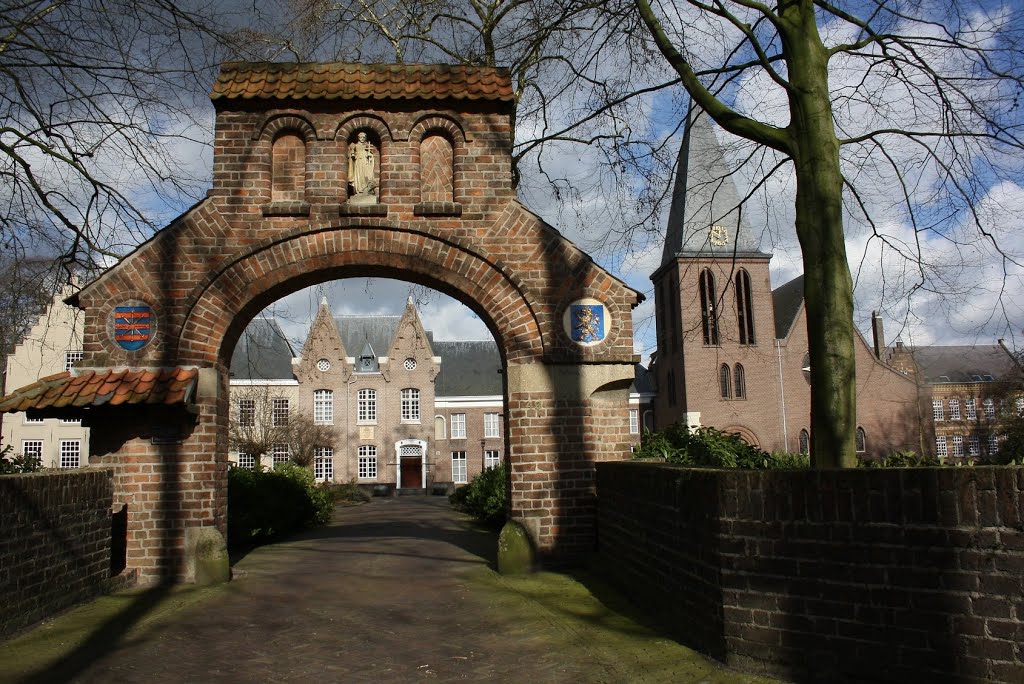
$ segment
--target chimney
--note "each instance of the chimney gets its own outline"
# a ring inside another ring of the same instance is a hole
[[[883,322],[877,311],[872,311],[872,329],[874,349],[874,353],[877,359],[881,360],[885,348],[885,343],[883,327]]]

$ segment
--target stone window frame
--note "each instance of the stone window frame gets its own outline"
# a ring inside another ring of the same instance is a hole
[[[401,405],[401,423],[419,423],[421,420],[420,390],[417,388],[403,388],[400,395]]]
[[[496,449],[486,449],[484,452],[484,460],[483,465],[484,471],[498,467],[501,463],[500,451]]]
[[[500,413],[496,412],[485,412],[483,417],[484,435],[485,438],[500,438]]]
[[[256,402],[254,398],[248,397],[243,397],[238,399],[238,410],[237,419],[239,427],[254,427],[256,423]]]
[[[319,425],[334,425],[334,405],[333,390],[327,389],[318,389],[313,391],[313,410],[314,424]]]
[[[321,482],[333,480],[334,475],[333,468],[333,459],[334,451],[333,447],[317,447],[314,451],[314,479]]]
[[[272,398],[271,419],[271,425],[274,427],[288,427],[290,411],[290,400],[285,397],[276,397]]]
[[[378,471],[377,448],[375,445],[359,445],[357,449],[357,469],[358,479],[363,480],[376,480],[378,476]]]
[[[467,437],[466,413],[452,413],[450,417],[450,439],[466,439]]]
[[[75,363],[84,359],[84,350],[67,350],[64,355],[64,371],[71,371]]]
[[[45,440],[39,439],[22,439],[22,456],[27,459],[30,454],[36,456],[41,464],[42,462],[45,446]]]
[[[362,388],[357,391],[357,424],[369,425],[377,423],[377,391],[372,388]]]
[[[82,439],[61,439],[59,442],[59,467],[62,469],[73,469],[82,467]]]
[[[640,413],[638,408],[629,408],[629,430],[630,434],[639,434],[640,430]]]
[[[452,451],[452,481],[456,484],[464,484],[468,482],[468,463],[466,451]]]

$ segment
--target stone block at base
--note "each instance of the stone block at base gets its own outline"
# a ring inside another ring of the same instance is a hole
[[[186,576],[192,578],[195,584],[203,586],[227,582],[230,578],[230,564],[225,539],[215,527],[199,527],[186,530],[186,555],[187,571]]]
[[[506,575],[519,575],[531,573],[534,569],[535,559],[535,552],[533,543],[525,527],[517,521],[511,520],[504,525],[499,535],[497,563],[499,573]]]

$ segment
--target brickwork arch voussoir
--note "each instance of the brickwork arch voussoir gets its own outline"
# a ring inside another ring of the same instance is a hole
[[[376,116],[360,113],[344,119],[339,123],[334,136],[336,140],[340,140],[347,143],[355,131],[362,129],[368,129],[374,132],[380,141],[390,143],[394,142],[395,138],[387,122]]]
[[[465,129],[461,123],[451,117],[435,114],[429,114],[417,120],[410,130],[409,139],[411,143],[419,144],[429,134],[440,132],[446,134],[457,149],[465,145],[471,138],[465,133]]]
[[[254,140],[263,139],[271,142],[281,131],[294,131],[302,135],[306,143],[317,140],[318,136],[315,126],[306,118],[292,114],[275,114],[268,117],[260,126],[256,128],[253,136]]]
[[[301,234],[266,246],[235,261],[210,279],[188,314],[179,339],[181,353],[195,362],[225,363],[235,339],[249,318],[266,305],[267,292],[279,293],[293,281],[300,286],[342,276],[346,270],[363,273],[372,272],[423,282],[473,303],[477,313],[489,320],[509,360],[543,357],[544,342],[534,306],[508,276],[486,261],[457,245],[422,233],[379,228],[333,228],[322,231]]]

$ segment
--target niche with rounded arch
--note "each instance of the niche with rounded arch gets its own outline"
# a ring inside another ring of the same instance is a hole
[[[454,164],[455,152],[454,146],[448,136],[439,131],[431,131],[420,141],[419,164],[420,202],[414,206],[414,214],[422,216],[456,216],[461,214],[462,205],[455,202],[455,168]]]
[[[306,170],[307,160],[306,141],[302,134],[292,129],[284,129],[275,136],[271,144],[271,192],[270,203],[263,206],[263,214],[269,216],[304,216],[309,214],[310,206],[306,199]]]

